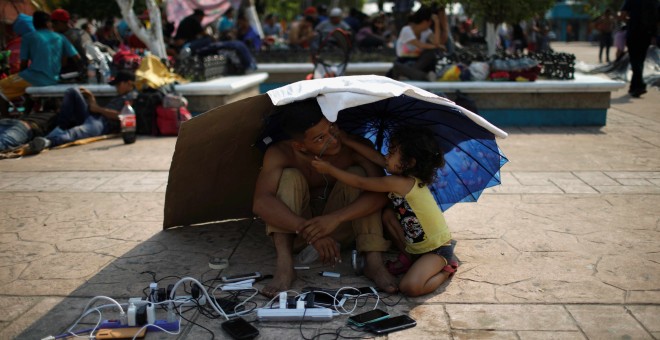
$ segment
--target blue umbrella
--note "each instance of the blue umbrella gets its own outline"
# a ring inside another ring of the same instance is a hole
[[[374,102],[344,109],[338,112],[336,122],[341,129],[349,133],[363,136],[372,141],[380,152],[387,153],[389,132],[401,125],[423,126],[432,130],[444,153],[446,165],[438,171],[436,181],[429,186],[440,208],[444,211],[458,202],[475,202],[485,189],[500,184],[500,168],[508,161],[497,145],[494,134],[476,123],[455,107],[417,99],[406,95],[401,95]]]

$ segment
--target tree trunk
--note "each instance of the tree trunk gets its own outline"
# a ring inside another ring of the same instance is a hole
[[[487,22],[486,25],[486,40],[488,48],[488,55],[491,56],[496,54],[497,34],[495,30],[495,24],[491,23],[492,22]]]
[[[151,26],[148,30],[140,24],[139,20],[133,10],[134,0],[115,0],[120,8],[123,18],[127,23],[133,33],[145,44],[152,54],[162,59],[167,57],[162,31],[161,13],[154,0],[146,0],[147,10],[148,8]]]

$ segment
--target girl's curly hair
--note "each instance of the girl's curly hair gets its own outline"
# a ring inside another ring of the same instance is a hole
[[[419,186],[422,187],[433,182],[436,176],[437,169],[442,168],[445,162],[442,152],[433,132],[429,129],[425,127],[401,126],[390,133],[389,143],[388,148],[397,147],[400,149],[402,166],[403,170],[402,175],[407,176],[414,176],[420,180]]]

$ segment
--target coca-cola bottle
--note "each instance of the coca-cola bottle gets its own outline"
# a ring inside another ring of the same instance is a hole
[[[122,109],[119,115],[121,130],[122,137],[125,144],[130,144],[135,142],[136,138],[136,126],[137,124],[135,112],[131,106],[129,101],[125,101],[124,107]]]

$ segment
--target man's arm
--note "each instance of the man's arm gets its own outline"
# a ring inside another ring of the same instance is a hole
[[[277,146],[273,146],[268,148],[264,156],[263,167],[257,179],[253,201],[253,211],[256,215],[260,216],[265,223],[294,232],[298,226],[304,223],[305,219],[297,215],[276,196],[280,178],[286,165],[286,156],[282,150]]]
[[[298,230],[308,243],[312,243],[319,239],[332,233],[337,227],[341,223],[354,220],[371,214],[382,209],[386,205],[389,200],[385,194],[376,192],[364,191],[358,197],[358,198],[346,206],[331,213],[313,218],[304,223],[303,227]],[[383,170],[357,153],[354,154],[355,163],[364,169],[368,177],[379,177],[383,176]]]
[[[114,120],[119,120],[119,116],[120,112],[112,109],[106,108],[101,106],[97,103],[94,95],[87,89],[81,86],[80,90],[81,94],[85,97],[88,103],[89,109],[90,112],[99,114],[104,116],[109,119]]]

